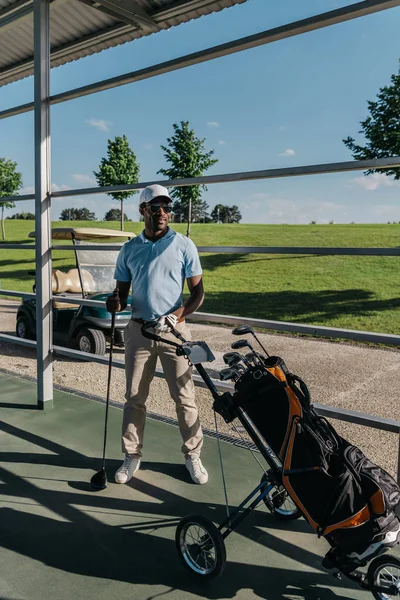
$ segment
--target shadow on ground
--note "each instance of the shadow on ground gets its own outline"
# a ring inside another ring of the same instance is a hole
[[[149,496],[150,501],[135,501],[109,497],[91,491],[89,483],[69,481],[68,491],[53,491],[51,484],[41,490],[35,483],[35,478],[23,479],[5,468],[0,468],[1,488],[9,505],[16,502],[16,509],[9,506],[0,509],[0,544],[9,550],[65,572],[103,580],[113,580],[132,584],[165,586],[170,589],[162,594],[173,599],[175,589],[213,600],[236,597],[241,591],[251,589],[258,597],[279,600],[287,593],[309,600],[347,600],[347,594],[326,588],[336,585],[335,580],[319,571],[320,557],[281,538],[279,533],[285,526],[263,511],[254,511],[228,541],[228,561],[225,572],[219,579],[211,582],[198,581],[180,565],[175,547],[174,536],[176,525],[182,516],[191,513],[200,513],[218,523],[224,519],[225,506],[205,502],[199,503],[183,498],[164,488],[139,479],[133,479],[130,485],[139,492],[138,497]],[[9,424],[1,423],[0,428],[10,441],[16,437],[36,445],[36,453],[24,454],[5,451],[0,453],[0,460],[3,465],[14,463],[30,463],[72,468],[77,472],[81,469],[97,470],[100,462],[63,446]],[[240,544],[245,537],[258,546],[255,551],[268,553],[269,548],[282,555],[282,569],[229,561],[229,544]],[[183,477],[182,465],[159,463],[144,463],[143,469],[166,474],[179,479]],[[113,526],[106,523],[114,513],[120,515],[122,510],[127,512],[124,526]],[[30,508],[32,504],[49,510],[58,516],[57,520],[37,514],[40,510]],[[302,531],[308,526],[301,520],[290,524],[291,529]],[[288,558],[301,563],[301,570],[291,571]],[[111,460],[108,465],[110,479],[119,462]],[[265,532],[268,526],[274,533]]]
[[[306,323],[318,325],[332,325],[331,320],[345,316],[370,316],[378,312],[392,311],[400,308],[400,297],[395,297],[385,300],[378,300],[372,292],[360,289],[349,289],[339,291],[323,290],[311,292],[291,291],[254,293],[248,292],[232,292],[206,293],[204,302],[200,311],[218,314],[226,314],[256,318]]]

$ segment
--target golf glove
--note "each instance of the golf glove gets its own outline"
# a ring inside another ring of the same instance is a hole
[[[178,318],[175,314],[171,314],[169,315],[160,317],[155,327],[156,332],[159,333],[164,332],[166,333],[171,331],[171,328],[175,328],[177,323],[178,323]]]

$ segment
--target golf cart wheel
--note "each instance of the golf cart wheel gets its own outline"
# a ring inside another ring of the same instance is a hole
[[[211,521],[202,515],[193,514],[185,517],[181,520],[177,528],[175,537],[176,545],[180,559],[186,569],[200,578],[205,579],[213,579],[218,577],[222,572],[226,563],[226,552],[224,540],[221,533]]]
[[[95,329],[85,329],[80,330],[76,338],[76,344],[79,351],[100,355],[104,355],[106,352],[106,339],[104,334],[101,330]]]
[[[25,315],[21,315],[17,320],[16,325],[16,334],[18,338],[31,340],[35,338],[34,337],[32,333],[30,328],[30,324],[28,319]]]
[[[301,512],[297,507],[285,488],[281,485],[277,485],[264,497],[264,502],[269,511],[279,520],[286,521],[296,520],[302,516]],[[265,481],[266,476],[264,475],[261,481]]]
[[[382,600],[388,600],[396,598],[400,598],[400,560],[393,556],[381,556],[376,558],[370,563],[367,574],[367,580],[370,585],[377,585],[385,587],[388,586],[388,592],[379,592],[371,591],[375,599]],[[394,588],[398,590],[397,594],[390,591],[390,586],[394,586]]]

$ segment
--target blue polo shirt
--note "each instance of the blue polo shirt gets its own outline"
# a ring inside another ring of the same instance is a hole
[[[172,312],[182,305],[182,294],[185,279],[203,274],[197,249],[192,240],[168,227],[167,233],[154,243],[145,237],[144,231],[138,236],[132,239],[123,246],[118,257],[114,276],[117,281],[132,282],[132,317],[152,320]]]

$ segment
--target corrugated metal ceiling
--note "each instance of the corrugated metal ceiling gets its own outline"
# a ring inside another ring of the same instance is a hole
[[[169,28],[210,13],[245,2],[246,0],[109,0],[51,0],[51,63],[52,67],[61,65],[161,30]],[[32,0],[0,0],[0,87],[33,74],[33,25]]]

